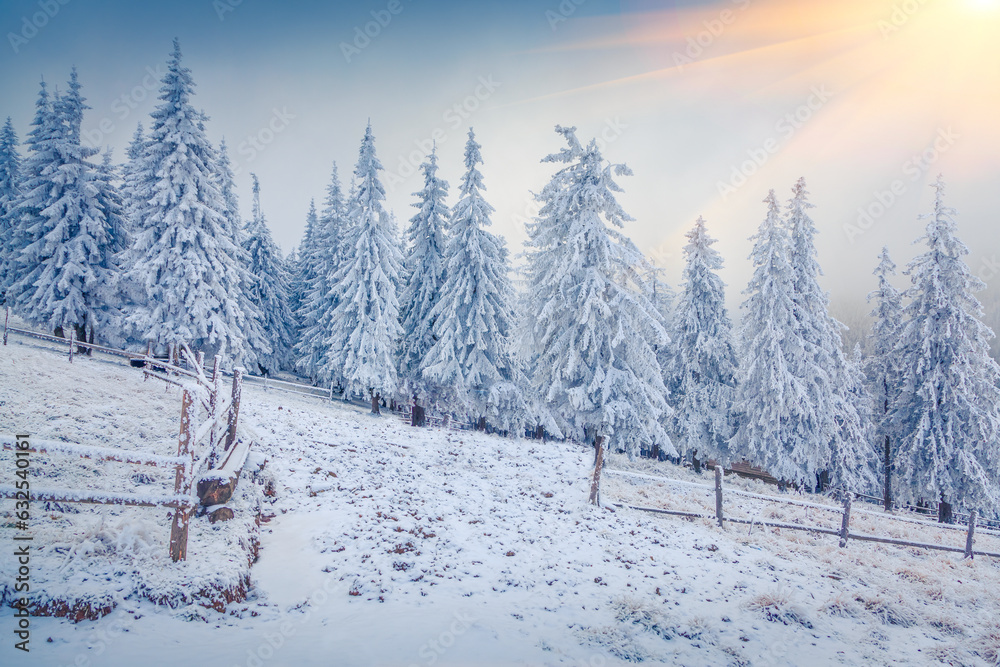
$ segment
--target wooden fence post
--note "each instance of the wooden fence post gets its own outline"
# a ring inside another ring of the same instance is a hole
[[[174,562],[186,559],[189,516],[189,508],[178,503],[173,516],[170,541],[170,556]],[[178,446],[178,456],[191,456],[193,465],[193,454],[190,448],[190,430],[192,426],[194,407],[193,399],[190,392],[185,390],[183,394],[179,441]],[[180,464],[175,469],[175,495],[190,494],[190,482],[187,478],[187,464]]]
[[[3,339],[3,345],[6,346],[8,342],[8,327],[10,311],[10,307],[8,305],[5,310],[5,319]]]
[[[196,361],[199,371],[204,372],[204,351],[200,350],[196,354]]]
[[[977,512],[974,509],[970,511],[968,522],[968,528],[965,549],[964,558],[970,559],[974,558],[973,548],[975,527]]]
[[[232,402],[229,415],[227,435],[224,447],[224,451],[228,451],[235,441],[236,437],[237,424],[243,377],[244,369],[238,367],[233,369]]]
[[[604,437],[598,434],[595,438],[595,446],[596,450],[595,465],[589,501],[591,504],[599,506],[599,491],[601,471],[603,465],[604,451],[603,441]]]
[[[211,381],[212,385],[209,397],[209,416],[213,424],[215,424],[218,415],[219,401],[221,386],[221,355],[215,355],[214,358]],[[207,462],[208,469],[214,469],[217,459],[216,446],[217,442],[216,437],[216,426],[213,425],[209,434],[209,456]]]
[[[69,362],[72,363],[73,361],[76,334],[75,325],[71,330],[69,342]]]
[[[845,492],[845,497],[839,546],[842,548],[846,547],[849,537],[849,527],[852,498],[852,494],[849,492]]]
[[[722,484],[723,474],[721,464],[716,463],[715,468],[715,488],[716,510],[716,516],[719,528],[724,528],[723,507],[723,495]]]

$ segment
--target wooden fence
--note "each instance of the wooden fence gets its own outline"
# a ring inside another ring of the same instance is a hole
[[[971,512],[966,526],[933,523],[887,513],[852,508],[853,494],[846,494],[842,507],[831,506],[799,500],[753,493],[733,488],[723,489],[723,472],[721,466],[715,466],[715,486],[651,475],[611,469],[604,470],[604,474],[618,475],[655,481],[681,487],[700,488],[715,494],[715,516],[709,514],[638,506],[616,503],[615,506],[658,514],[714,520],[721,529],[727,522],[748,525],[757,525],[782,529],[797,530],[838,536],[840,548],[846,548],[850,540],[881,543],[907,547],[962,553],[966,559],[979,555],[1000,559],[1000,553],[974,550],[975,534],[977,530],[975,511]],[[724,511],[724,499],[726,493],[764,501],[805,507],[839,514],[841,518],[839,530],[817,526],[731,517],[726,517]],[[850,526],[852,512],[944,530],[960,531],[965,533],[965,542],[963,547],[910,541],[850,532]],[[980,528],[978,532],[1000,537],[1000,532]]]
[[[164,456],[104,447],[46,440],[34,440],[27,436],[0,435],[3,449],[40,454],[75,456],[88,459],[174,469],[174,493],[170,495],[143,495],[80,489],[56,489],[32,488],[28,500],[38,501],[91,503],[149,507],[169,507],[173,509],[169,554],[174,561],[186,560],[189,520],[201,501],[208,497],[213,505],[229,501],[251,444],[236,440],[244,370],[234,368],[230,394],[223,394],[221,358],[216,355],[211,376],[206,375],[201,354],[195,356],[186,345],[179,348],[187,367],[154,358],[75,341],[70,337],[70,362],[76,345],[144,361],[142,365],[145,378],[155,378],[183,389],[177,456]],[[23,493],[8,485],[0,485],[0,497],[17,498]],[[201,468],[215,469],[217,463],[222,463],[216,473],[206,475],[208,484],[196,484]],[[9,329],[21,334],[64,343],[66,339],[15,329]],[[198,423],[199,405],[207,415]]]

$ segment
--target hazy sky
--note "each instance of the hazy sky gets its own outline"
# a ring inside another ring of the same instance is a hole
[[[373,123],[378,153],[385,167],[389,203],[401,228],[416,210],[409,206],[421,182],[413,167],[437,136],[443,177],[458,187],[466,129],[473,124],[482,147],[487,194],[495,207],[494,228],[520,253],[525,219],[536,211],[529,192],[540,190],[554,169],[538,160],[561,147],[554,125],[576,125],[581,139],[600,137],[609,160],[628,163],[636,175],[620,179],[623,205],[636,219],[625,231],[678,282],[683,233],[703,214],[725,260],[730,302],[736,305],[749,274],[749,238],[764,215],[763,198],[772,187],[784,201],[797,177],[806,176],[813,198],[824,284],[836,301],[860,299],[874,284],[869,274],[884,243],[902,267],[912,256],[932,194],[927,186],[942,171],[949,183],[949,203],[959,210],[960,234],[973,250],[970,265],[987,280],[1000,276],[997,218],[1000,198],[1000,0],[731,0],[703,2],[573,0],[484,2],[397,0],[333,3],[315,1],[207,0],[161,3],[84,0],[4,0],[0,5],[0,118],[11,115],[22,140],[29,127],[40,78],[61,88],[75,64],[91,108],[84,120],[85,135],[121,156],[138,120],[147,123],[173,36],[178,38],[198,86],[194,103],[209,114],[208,131],[214,142],[226,137],[237,168],[242,209],[248,214],[250,171],[261,179],[263,209],[284,251],[299,243],[310,198],[322,199],[334,159],[347,180],[368,118]]]

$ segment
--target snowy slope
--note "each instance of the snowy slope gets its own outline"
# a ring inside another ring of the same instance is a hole
[[[260,560],[252,569],[252,598],[224,614],[195,605],[172,610],[130,597],[101,621],[73,624],[61,619],[34,618],[30,664],[73,664],[81,655],[95,665],[131,665],[150,655],[169,655],[172,663],[240,665],[568,665],[593,667],[643,661],[649,664],[742,665],[994,664],[1000,644],[1000,564],[985,558],[963,563],[958,556],[854,543],[840,551],[833,537],[731,526],[724,531],[705,523],[586,505],[593,452],[573,444],[504,439],[466,432],[409,428],[391,417],[374,418],[351,406],[246,387],[242,415],[277,483],[277,500],[264,511],[276,515],[262,527]],[[131,393],[144,386],[136,371],[95,360],[74,361],[14,341],[0,352],[0,432],[24,424],[39,436],[75,439],[99,432],[142,433],[171,442],[179,400],[173,389],[134,402],[72,399],[86,381],[102,389],[117,381]],[[698,510],[701,498],[659,485],[609,475],[603,497]],[[692,480],[693,474],[665,465],[640,462],[635,469]],[[0,644],[0,662],[7,665],[24,658],[6,641]],[[886,523],[863,527],[865,532],[906,531]],[[156,517],[156,534],[167,534],[167,522]],[[14,384],[30,383],[31,397]],[[97,417],[118,429],[94,426]]]

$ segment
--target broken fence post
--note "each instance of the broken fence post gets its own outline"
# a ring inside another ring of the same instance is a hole
[[[845,497],[839,546],[842,548],[846,547],[849,537],[849,528],[852,499],[852,494],[849,492],[845,492]]]
[[[723,474],[721,464],[716,463],[715,468],[715,487],[716,509],[716,516],[719,528],[724,528],[723,507],[723,497],[722,484]]]
[[[970,559],[974,558],[973,548],[975,527],[977,513],[974,509],[970,511],[965,549],[964,558]]]

